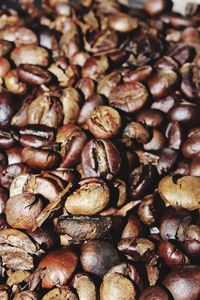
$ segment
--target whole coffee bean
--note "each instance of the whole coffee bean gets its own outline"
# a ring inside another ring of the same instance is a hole
[[[77,51],[79,52],[74,53],[71,58],[71,64],[73,65],[77,65],[81,67],[83,67],[86,62],[90,56],[89,55],[87,52],[81,51]]]
[[[60,249],[49,253],[41,259],[41,260],[38,267],[43,270],[42,287],[45,288],[51,288],[56,285],[61,286],[66,284],[66,283],[70,278],[74,272],[77,266],[78,260],[78,258],[74,251],[71,250],[66,248],[67,249]]]
[[[2,92],[1,94],[0,92],[0,126],[10,125],[11,118],[12,118],[16,110],[17,106],[15,100],[11,94],[6,92]]]
[[[158,200],[154,195],[147,195],[142,201],[139,206],[138,209],[138,214],[139,216],[141,221],[145,224],[150,225],[148,226],[155,224],[155,223],[158,219],[158,214],[160,210],[161,212],[161,205],[159,205]]]
[[[199,278],[200,274],[200,267],[198,266],[190,265],[188,266],[181,266],[173,270],[166,275],[164,280],[163,281],[164,286],[169,290],[175,300],[197,300],[200,296]]]
[[[119,73],[120,72],[111,72],[103,77],[98,83],[97,90],[98,93],[103,95],[108,98],[109,98],[111,92],[114,87],[120,82],[121,76]]]
[[[195,99],[199,99],[200,95],[200,90],[199,86],[198,79],[200,75],[200,69],[198,65],[197,64],[193,64],[187,63],[182,66],[180,71],[182,77],[181,90],[185,95],[188,98],[193,102],[194,101],[195,102],[194,98]]]
[[[155,128],[153,130],[153,135],[150,141],[143,146],[145,150],[149,151],[154,150],[159,150],[163,149],[163,148],[165,144],[165,137],[163,133],[159,130]]]
[[[113,15],[109,20],[109,26],[116,31],[123,32],[127,32],[131,31],[136,28],[137,28],[138,24],[137,19],[133,18],[127,14],[123,14],[121,13],[119,14]]]
[[[0,39],[11,42],[13,42],[17,45],[30,44],[37,44],[37,37],[35,33],[31,30],[25,27],[21,26],[20,27],[16,26],[11,26],[13,27],[5,28],[1,29],[0,34]]]
[[[80,103],[81,101],[80,96],[78,92],[75,88],[71,87],[67,87],[69,88],[64,89],[63,94],[60,99],[63,107],[63,111],[64,115],[63,124],[75,123],[79,115],[80,109]]]
[[[8,199],[5,211],[6,217],[8,224],[14,228],[19,229],[31,229],[35,226],[35,222],[37,217],[40,213],[42,210],[43,206],[42,199],[38,196],[33,194],[27,193],[23,193],[25,194],[15,196]]]
[[[96,107],[97,107],[104,104],[103,102],[103,98],[98,94],[92,94],[83,105],[80,111],[80,113],[78,117],[78,124],[83,124],[91,115]]]
[[[155,286],[147,287],[142,293],[139,298],[139,300],[170,300],[170,298],[167,292],[162,288],[156,285]]]
[[[24,147],[32,147],[36,148],[48,146],[52,144],[55,140],[55,137],[56,133],[54,128],[44,125],[34,124],[32,125],[28,125],[21,128],[19,128],[20,140],[19,139],[20,144]]]
[[[2,57],[8,53],[9,53],[13,46],[12,43],[4,40],[0,40],[0,57]]]
[[[95,84],[93,80],[92,79],[88,77],[83,77],[85,78],[81,78],[77,83],[76,86],[84,95],[85,99],[87,99],[95,93]],[[102,94],[99,91],[97,92],[100,94]]]
[[[138,122],[140,122],[145,125],[151,127],[155,128],[161,126],[163,124],[164,120],[164,114],[160,111],[156,109],[149,109],[138,113],[136,118]]]
[[[37,300],[39,299],[36,293],[35,292],[26,290],[27,291],[21,291],[23,292],[16,293],[13,299],[14,300]]]
[[[134,286],[130,279],[129,279],[121,274],[117,273],[112,273],[114,274],[105,275],[103,279],[103,281],[100,288],[100,300],[118,300],[116,299],[127,300],[125,299],[135,300],[136,298],[136,291]]]
[[[34,231],[28,230],[26,231],[27,233],[40,247],[42,249],[46,252],[58,243],[58,239],[54,232],[53,232],[49,229],[42,227],[44,228],[40,228]],[[37,194],[36,197],[38,196]]]
[[[190,261],[189,260],[187,256],[186,256],[180,251],[171,243],[167,241],[161,241],[159,245],[158,252],[159,256],[163,259],[166,264],[170,266],[179,265],[189,264]]]
[[[51,171],[50,173],[55,175],[61,179],[68,182],[72,182],[74,183],[78,181],[79,177],[79,175],[77,171],[73,169],[63,168],[58,168],[56,169]]]
[[[130,177],[130,194],[134,199],[138,199],[153,191],[154,188],[156,184],[155,177],[157,173],[156,169],[154,166],[150,165],[140,165],[140,166],[136,168],[131,172]]]
[[[18,69],[18,71],[20,79],[24,81],[29,84],[33,85],[37,85],[46,84],[50,82],[52,78],[51,73],[41,68],[41,67],[29,64],[21,64]]]
[[[145,65],[140,67],[135,70],[129,72],[123,76],[124,83],[125,82],[137,81],[141,82],[145,81],[151,74],[153,69],[152,68],[150,65]]]
[[[175,44],[170,50],[168,54],[171,57],[181,65],[185,64],[187,62],[191,62],[193,59],[195,55],[195,50],[192,46],[185,44]]]
[[[171,6],[171,1],[165,0],[150,0],[146,1],[145,0],[144,7],[145,11],[151,16],[153,17],[163,13],[165,10],[170,8]]]
[[[38,170],[50,170],[56,168],[59,164],[61,159],[58,153],[55,152],[50,150],[41,149],[37,149],[29,147],[25,147],[22,152],[22,156],[23,162],[27,164],[31,169]]]
[[[68,124],[62,126],[58,129],[56,138],[56,142],[61,143],[61,147],[60,154],[62,158],[61,168],[62,167],[69,168],[74,166],[78,164],[80,162],[81,158],[81,153],[83,148],[87,141],[87,138],[85,134],[81,129],[81,128],[76,125],[72,124]]]
[[[49,57],[48,53],[46,49],[35,45],[21,45],[20,47],[16,47],[12,52],[11,54],[11,58],[14,62],[16,66],[18,66],[22,64],[29,64],[43,66],[48,66],[48,61]]]
[[[91,278],[87,275],[83,273],[77,273],[73,279],[73,287],[75,288],[78,295],[79,299],[96,300],[97,296],[96,287]]]
[[[109,217],[81,217],[65,216],[67,217],[62,217],[55,219],[54,220],[54,226],[56,231],[60,234],[67,234],[67,235],[71,241],[71,242],[76,243],[81,241],[95,239],[100,238],[104,236],[110,231],[112,224],[111,218]]]
[[[185,239],[183,242],[183,248],[187,255],[190,257],[194,258],[199,259],[200,255],[200,226],[196,225],[190,225],[185,231]]]
[[[140,221],[135,216],[131,215],[128,219],[128,221],[125,227],[124,228],[123,233],[122,231],[121,239],[127,239],[138,238],[142,233],[142,227]]]
[[[53,288],[53,289],[46,293],[42,299],[43,300],[52,300],[58,298],[56,299],[67,300],[78,300],[77,296],[70,290],[68,286],[64,286],[57,288]]]
[[[157,68],[162,69],[177,70],[178,70],[179,66],[177,62],[175,60],[168,56],[164,56],[155,62],[157,63],[155,64]]]
[[[199,123],[199,117],[198,117],[200,112],[198,107],[197,105],[186,102],[175,106],[168,112],[168,115],[171,121],[176,121],[188,127],[197,126]]]
[[[189,138],[186,140],[182,146],[182,152],[184,156],[185,157],[191,159],[195,158],[200,152],[200,132],[194,134]]]
[[[200,176],[200,155],[197,155],[192,161],[190,165],[189,175],[194,176]]]
[[[146,104],[148,96],[148,93],[144,85],[136,81],[133,82],[120,84],[113,88],[109,97],[109,104],[114,107],[128,113],[136,112],[140,109]]]
[[[119,207],[120,207],[124,205],[127,199],[127,186],[125,182],[126,181],[121,180],[120,178],[116,178],[113,182],[114,189],[116,194],[116,206]]]
[[[21,81],[20,80],[18,72],[15,68],[14,70],[10,70],[5,76],[5,84],[8,91],[16,95],[20,95],[24,94],[27,90],[27,84]]]
[[[48,93],[44,93],[36,98],[34,101],[32,101],[28,108],[27,114],[27,118],[28,124],[40,124],[45,125],[51,127],[57,127],[61,124],[63,116],[63,112],[62,105],[58,98],[56,97],[50,96],[52,95]]]
[[[168,138],[168,142],[169,148],[176,149],[174,150],[179,150],[184,140],[184,133],[180,123],[176,121],[173,121],[169,123],[166,129],[166,137]]]
[[[121,127],[121,118],[119,114],[115,109],[108,106],[105,106],[101,105],[103,106],[98,106],[91,114],[88,120],[87,121],[87,126],[90,132],[97,138],[107,139],[112,138],[118,134]]]
[[[172,149],[167,148],[163,148],[159,153],[160,157],[157,167],[157,170],[159,174],[163,175],[165,173],[169,172],[175,168],[175,165],[177,161],[178,157],[178,155],[176,151]]]
[[[65,207],[66,211],[74,215],[89,215],[91,216],[96,214],[102,211],[108,204],[110,199],[109,190],[109,189],[106,183],[102,180],[98,178],[86,178],[88,179],[84,179],[78,183],[78,186],[72,194],[68,196],[65,203]]]
[[[145,144],[150,141],[151,137],[151,135],[148,129],[143,125],[141,123],[132,121],[133,122],[128,123],[126,127],[124,128],[123,133],[123,143],[127,145],[128,146],[132,146],[132,141],[135,141],[135,139],[138,143]]]
[[[177,84],[178,78],[176,73],[172,70],[168,70],[164,69],[166,70],[160,70],[149,78],[148,83],[149,88],[152,95],[155,99],[160,98],[166,96],[170,92],[174,90]]]
[[[121,161],[119,153],[117,149],[114,144],[110,141],[108,140],[98,139],[96,140],[92,140],[87,143],[83,149],[82,154],[82,160],[81,165],[82,163],[83,172],[86,177],[101,177],[105,178],[109,180],[111,179],[118,174],[119,171],[121,166]]]
[[[159,190],[160,195],[164,201],[166,206],[172,205],[170,206],[176,207],[181,206],[179,207],[185,208],[191,211],[200,208],[199,188],[200,178],[193,176],[183,176],[178,178],[171,176],[167,176],[160,180],[158,187],[158,192]]]
[[[182,175],[187,176],[185,175],[190,175],[189,173],[190,165],[190,161],[185,159],[182,159],[178,164],[176,169],[174,170],[172,174],[175,175]]]
[[[80,255],[81,262],[83,269],[85,272],[89,272],[96,275],[100,277],[103,277],[106,272],[112,267],[117,264],[121,262],[120,261],[119,255],[116,249],[109,242],[101,240],[97,240],[95,241],[90,241],[83,244],[82,243],[81,250],[81,257]]]

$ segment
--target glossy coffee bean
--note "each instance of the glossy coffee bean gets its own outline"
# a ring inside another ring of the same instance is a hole
[[[109,104],[115,108],[119,109],[125,112],[130,113],[138,111],[140,109],[146,104],[148,96],[148,93],[144,85],[136,81],[133,81],[135,82],[120,84],[113,88],[109,97]]]
[[[13,116],[15,112],[17,107],[14,97],[9,93],[7,93],[5,92],[0,94],[0,126],[9,125],[10,121]]]
[[[83,149],[82,154],[82,162],[81,162],[83,170],[85,177],[101,177],[105,178],[109,180],[111,179],[118,174],[119,171],[121,166],[121,161],[119,153],[115,145],[110,141],[108,140],[98,139],[96,140],[92,140],[87,143]]]
[[[196,157],[200,152],[200,133],[198,132],[197,134],[193,134],[191,137],[186,140],[182,146],[182,154],[183,152],[184,157],[192,159]]]
[[[42,287],[45,288],[51,288],[56,285],[65,285],[68,280],[69,280],[76,268],[77,267],[78,259],[77,255],[71,250],[69,249],[60,249],[53,252],[48,253],[47,255],[42,258],[39,264],[39,268],[43,270],[44,270],[44,276],[42,279]]]
[[[138,27],[137,19],[135,19],[131,17],[126,14],[125,14],[119,13],[121,14],[117,14],[111,17],[109,21],[109,26],[116,31],[123,32],[127,32],[131,31],[136,28]]]
[[[51,73],[45,70],[44,70],[38,66],[33,65],[29,64],[20,64],[18,71],[20,79],[32,85],[37,85],[46,84],[50,82],[52,78]]]
[[[88,179],[84,179],[78,183],[78,188],[73,191],[71,195],[68,196],[65,203],[65,207],[66,211],[74,215],[89,215],[91,216],[96,214],[102,211],[108,204],[110,199],[109,190],[109,189],[107,185],[103,180],[96,178],[86,178]]]
[[[192,161],[190,165],[189,175],[194,176],[200,176],[200,155],[197,155]]]
[[[87,121],[87,126],[89,131],[97,138],[107,139],[112,138],[118,134],[121,127],[121,118],[119,114],[115,109],[108,106],[98,106],[91,114],[88,120]]]
[[[145,81],[151,74],[153,69],[152,68],[150,65],[147,65],[140,67],[135,70],[129,72],[123,76],[124,83],[125,82],[137,81],[141,82]]]
[[[180,265],[189,264],[190,261],[189,260],[187,256],[186,256],[171,243],[166,241],[162,241],[159,246],[158,252],[159,256],[163,259],[166,264],[170,266]]]
[[[167,8],[169,9],[171,5],[171,2],[167,0],[152,0],[148,1],[145,1],[144,6],[145,11],[151,16],[153,17],[163,13]]]
[[[198,119],[199,113],[199,109],[195,104],[187,103],[189,102],[185,102],[183,103],[182,103],[173,107],[168,113],[169,119],[172,121],[176,121],[188,127],[197,126],[199,123],[199,117]]]
[[[154,109],[150,109],[145,111],[144,111],[137,114],[137,121],[140,122],[145,125],[151,127],[155,128],[161,126],[164,122],[164,115],[161,111]]]
[[[106,272],[112,267],[120,262],[120,258],[118,253],[117,251],[109,242],[101,240],[98,240],[94,241],[90,241],[83,244],[82,243],[81,250],[81,257],[80,255],[81,262],[83,269],[85,272],[89,272],[96,275],[100,277],[103,277]]]
[[[139,298],[139,300],[170,300],[170,298],[167,292],[162,288],[158,286],[151,286],[153,287],[149,287],[145,289],[142,293]]]

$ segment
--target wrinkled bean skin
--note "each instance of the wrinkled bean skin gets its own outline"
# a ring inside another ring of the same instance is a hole
[[[200,117],[200,5],[192,3],[181,4],[182,13],[176,11],[176,1],[166,0],[134,1],[133,6],[130,0],[83,0],[79,1],[51,0],[41,1],[22,0],[18,1],[0,1],[0,300],[176,300],[200,300]]]

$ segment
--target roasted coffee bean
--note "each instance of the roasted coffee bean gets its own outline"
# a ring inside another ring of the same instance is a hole
[[[51,127],[57,127],[61,124],[63,116],[63,112],[62,105],[58,98],[57,97],[53,97],[48,93],[44,93],[36,98],[34,101],[32,101],[28,108],[27,115],[27,123],[30,124],[40,124],[45,125]]]
[[[157,167],[157,169],[158,173],[162,175],[169,172],[175,168],[175,165],[177,161],[178,155],[176,151],[172,149],[166,148],[164,148],[160,151],[159,156],[160,156],[159,161]]]
[[[176,121],[173,121],[169,123],[166,129],[166,137],[168,138],[168,142],[169,148],[176,149],[174,150],[179,150],[184,140],[184,135],[183,128],[182,128],[180,123]]]
[[[77,293],[79,297],[79,299],[83,299],[94,300],[97,298],[97,293],[95,284],[89,276],[85,274],[77,273],[73,279],[73,286],[76,290]]]
[[[19,76],[21,79],[22,80],[29,84],[33,85],[37,85],[46,84],[50,82],[52,78],[51,73],[41,68],[41,67],[29,64],[21,64],[18,69]]]
[[[150,165],[140,165],[140,166],[132,171],[130,175],[130,194],[133,199],[138,199],[144,196],[150,192],[153,191],[155,186],[156,186],[155,177],[157,173],[156,169],[154,166]]]
[[[29,174],[31,172],[30,168],[26,165],[22,163],[15,163],[17,164],[12,164],[7,166],[0,175],[0,184],[6,188],[9,188],[11,184],[15,178],[16,177],[20,174],[22,173]]]
[[[124,228],[123,233],[122,231],[121,239],[128,239],[137,238],[141,235],[142,231],[142,227],[140,221],[135,216],[131,215],[128,219],[128,221],[125,227]]]
[[[120,178],[116,178],[113,182],[114,190],[115,188],[116,198],[116,206],[119,207],[123,206],[125,203],[127,199],[127,186],[125,182],[126,181],[121,180]]]
[[[108,106],[98,106],[98,107],[94,109],[94,110],[89,117],[87,121],[87,126],[89,131],[97,138],[107,139],[112,138],[118,134],[121,127],[121,118],[119,114],[115,109]]]
[[[36,148],[48,146],[52,144],[55,140],[56,133],[54,128],[46,126],[47,125],[32,124],[34,125],[28,125],[21,128],[19,128],[20,139],[19,140],[20,144],[24,147],[32,147]]]
[[[54,288],[45,294],[42,300],[52,300],[58,298],[56,299],[67,300],[78,300],[77,296],[70,290],[68,286],[61,286],[63,287]]]
[[[192,161],[190,165],[189,175],[194,176],[200,176],[200,155],[197,155]]]
[[[82,74],[83,78],[88,77],[94,80],[98,81],[107,70],[108,70],[109,66],[109,62],[107,56],[103,55],[104,56],[96,57],[89,57],[82,68]]]
[[[65,217],[61,217],[59,218],[54,220],[54,226],[56,231],[60,234],[65,234],[69,237],[69,241],[73,242],[74,243],[86,240],[88,240],[100,238],[104,236],[110,231],[112,224],[111,218],[109,217],[77,217],[67,216]]]
[[[71,250],[69,249],[60,249],[53,252],[48,253],[47,255],[42,258],[39,264],[39,269],[43,270],[42,287],[45,288],[51,288],[54,286],[60,286],[65,285],[68,280],[69,280],[76,268],[77,267],[78,259],[77,255]]]
[[[161,211],[161,206],[158,200],[157,198],[156,200],[156,196],[152,195],[147,195],[142,201],[139,206],[138,210],[138,214],[140,218],[141,221],[145,224],[150,225],[148,226],[155,224],[155,223],[158,219],[158,212]]]
[[[1,186],[0,187],[0,214],[4,213],[5,211],[6,203],[9,197],[9,194],[7,189]]]
[[[147,239],[143,238],[134,238],[130,239],[122,239],[118,244],[118,250],[124,254],[128,256],[127,257],[135,261],[139,261],[141,260],[147,262],[150,260],[154,252],[155,247],[154,244],[154,243]]]
[[[159,256],[163,259],[166,264],[170,266],[179,265],[189,264],[190,261],[189,260],[187,256],[186,256],[180,251],[171,243],[167,241],[162,241],[159,246],[158,251]]]
[[[165,144],[165,137],[163,133],[159,130],[155,128],[154,130],[153,128],[153,132],[152,135],[153,135],[150,141],[143,146],[145,150],[149,151],[154,150],[159,150],[163,149],[163,148]]]
[[[40,246],[40,248],[44,250],[45,252],[50,249],[55,245],[58,243],[58,239],[54,232],[53,232],[49,229],[44,228],[40,228],[34,231],[32,231],[30,230],[26,231],[29,236]],[[37,195],[36,196],[37,198]]]
[[[185,64],[187,62],[191,62],[195,55],[195,50],[192,46],[185,44],[175,44],[174,47],[171,48],[168,54],[168,55],[174,59],[181,65]]]
[[[149,1],[145,1],[144,6],[145,11],[151,16],[153,17],[158,15],[162,13],[167,9],[170,9],[171,5],[171,1],[165,0],[151,0]]]
[[[4,78],[6,74],[7,74],[11,67],[9,62],[8,60],[4,58],[0,58],[0,77]]]
[[[123,32],[127,32],[131,31],[136,28],[137,28],[138,24],[137,19],[135,19],[131,17],[126,14],[124,14],[120,13],[120,14],[113,15],[109,20],[109,26],[116,31]]]
[[[2,126],[9,125],[11,120],[11,119],[16,111],[17,107],[15,100],[11,94],[6,92],[2,92],[1,94],[0,92],[0,125]]]
[[[91,216],[96,214],[100,212],[108,205],[110,198],[109,189],[107,185],[102,179],[96,178],[86,178],[88,179],[84,179],[78,183],[78,187],[72,193],[72,194],[67,197],[65,204],[65,208],[68,213],[75,215],[86,215]]]
[[[78,117],[80,110],[80,96],[78,92],[75,88],[69,87],[63,91],[63,94],[61,98],[61,100],[60,98],[63,108],[63,113],[64,115],[63,124],[75,123]]]
[[[151,127],[155,128],[161,126],[164,122],[164,115],[161,111],[154,109],[150,109],[145,111],[144,111],[137,114],[137,121],[140,122],[145,125]]]
[[[185,95],[186,97],[190,99],[190,101],[195,102],[200,98],[200,89],[199,85],[200,69],[198,65],[194,64],[187,63],[182,66],[180,71],[182,77],[181,90]]]
[[[20,95],[25,94],[26,90],[27,92],[27,87],[26,83],[25,83],[21,81],[20,80],[18,72],[15,68],[14,70],[10,70],[5,76],[5,84],[8,91],[16,95]]]
[[[16,293],[13,299],[14,300],[23,300],[21,299],[30,300],[37,300],[39,299],[36,293],[35,292],[26,290],[27,291],[21,291],[23,292]]]
[[[130,113],[138,111],[140,109],[146,104],[148,96],[148,93],[144,85],[136,81],[133,82],[120,84],[113,88],[109,97],[109,104],[115,108],[119,109],[125,112]]]
[[[82,149],[86,143],[87,142],[87,138],[85,133],[81,130],[81,128],[76,125],[70,124],[66,125],[64,125],[59,128],[57,132],[56,141],[56,142],[61,143],[61,148],[60,153],[62,157],[62,160],[61,167],[69,168],[74,166],[78,164],[80,162],[81,158],[81,153]]]
[[[35,220],[42,210],[43,206],[43,202],[41,198],[38,196],[33,194],[27,193],[23,193],[25,194],[15,196],[8,199],[6,206],[5,212],[7,221],[9,225],[13,228],[20,229],[32,229],[35,225]]]
[[[117,264],[120,263],[120,259],[119,255],[117,251],[109,242],[101,240],[97,240],[95,241],[89,241],[81,245],[81,257],[80,255],[81,262],[83,269],[85,272],[89,272],[96,275],[100,277],[103,277],[106,272],[112,267]]]
[[[22,155],[23,162],[27,164],[31,169],[36,170],[50,170],[55,168],[58,167],[61,160],[59,154],[53,151],[44,149],[37,149],[29,147],[25,147],[23,150]]]
[[[196,157],[200,152],[200,132],[199,132],[195,134],[194,134],[186,140],[182,146],[182,152],[184,156],[184,157],[192,159]]]
[[[97,91],[98,93],[103,95],[108,98],[109,97],[112,90],[120,81],[121,77],[122,76],[118,73],[120,72],[113,72],[106,75],[98,82]]]
[[[80,113],[78,117],[78,124],[83,124],[91,115],[96,107],[97,107],[104,104],[103,102],[103,98],[98,94],[91,94],[93,95],[89,96],[87,100],[83,105],[80,111]]]
[[[167,96],[154,102],[153,103],[151,106],[152,109],[156,109],[165,112],[163,113],[168,113],[169,110],[174,106],[180,102],[179,96],[176,92],[169,95]]]
[[[132,143],[135,141],[139,142],[137,143],[145,144],[150,141],[151,137],[151,134],[149,130],[145,126],[138,122],[133,122],[135,121],[128,123],[126,127],[124,128],[123,133],[123,143],[128,146],[132,146]]]
[[[115,300],[119,299],[124,300],[128,299],[135,300],[136,298],[136,291],[134,285],[131,280],[121,274],[117,273],[109,274],[104,276],[103,281],[100,288],[100,299],[103,300],[111,300],[111,299]]]
[[[166,70],[168,69],[162,70],[163,69],[160,70],[149,78],[148,83],[149,88],[152,95],[155,99],[160,98],[165,96],[174,90],[177,84],[178,78],[176,73],[172,70]]]
[[[194,258],[199,259],[200,253],[200,226],[196,225],[191,225],[185,230],[185,234],[183,244],[183,248],[187,255],[190,257]]]
[[[139,300],[170,300],[170,296],[169,295],[164,289],[160,287],[155,285],[156,286],[149,287],[144,290],[141,295],[140,294]]]
[[[145,81],[151,74],[153,69],[152,68],[150,65],[147,65],[140,67],[135,70],[129,72],[123,76],[124,83],[125,82],[137,81],[141,82]]]
[[[176,121],[188,127],[197,126],[199,123],[199,118],[198,118],[200,111],[199,113],[199,108],[197,105],[186,102],[175,106],[168,112],[168,115],[171,121]]]
[[[9,165],[17,163],[22,163],[22,148],[17,146],[16,146],[6,149],[7,159],[8,157],[8,163]]]
[[[82,164],[83,172],[86,177],[101,177],[105,178],[109,180],[116,176],[120,170],[121,165],[121,161],[119,153],[117,149],[113,143],[111,141],[107,140],[98,139],[96,140],[92,140],[87,143],[84,148],[82,152]]]
[[[48,53],[46,49],[35,45],[23,45],[19,47],[17,47],[13,50],[11,54],[11,58],[14,62],[16,66],[18,66],[22,64],[29,64],[43,66],[48,66]]]
[[[19,140],[19,137],[18,132],[15,128],[9,127],[1,127],[0,130],[0,147],[6,149],[12,147],[15,143],[15,142]]]
[[[11,26],[13,27],[5,28],[1,29],[0,34],[0,39],[3,40],[11,42],[13,42],[17,45],[30,44],[37,44],[37,37],[35,33],[31,30],[25,27],[21,26],[20,27],[16,26]]]
[[[157,68],[162,69],[177,70],[178,70],[179,66],[177,62],[175,60],[168,56],[165,56],[161,58],[155,63],[157,64],[155,64]]]
[[[9,286],[7,285],[5,285],[1,284],[0,287],[0,296],[2,300],[9,300],[10,290]]]
[[[198,189],[199,191],[199,186],[200,178],[193,176],[183,176],[178,178],[171,176],[167,176],[160,180],[158,187],[158,190],[160,194],[166,205],[167,206],[171,205],[172,206],[176,207],[181,206],[179,207],[185,208],[191,211],[197,209],[199,209],[200,203],[199,194]]]
[[[76,86],[84,95],[85,99],[87,99],[95,93],[95,85],[94,81],[90,78],[89,77],[86,77],[82,78],[77,82]],[[99,90],[98,92],[100,93]]]
[[[12,47],[12,43],[4,40],[0,40],[0,57],[2,57],[7,54],[7,53],[11,51]]]
[[[182,224],[181,220],[175,217],[169,217],[162,220],[162,221],[160,225],[160,234],[163,240],[176,240],[183,241],[185,237],[184,230],[184,224]]]
[[[200,272],[200,267],[198,266],[191,265],[187,266],[181,266],[173,270],[166,275],[164,280],[163,283],[164,285],[169,291],[175,300],[196,300],[199,298],[200,294],[199,280]]]

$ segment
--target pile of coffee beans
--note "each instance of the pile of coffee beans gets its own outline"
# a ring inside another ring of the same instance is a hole
[[[43,0],[41,9],[31,0],[18,0],[20,9],[9,8],[1,4],[0,9],[0,300],[10,300],[196,300],[200,299],[200,51],[200,5],[188,5],[185,17],[173,12],[171,0],[146,0],[143,9],[129,8],[126,0],[85,0],[79,1],[57,0]]]

